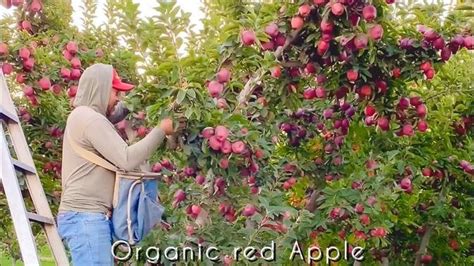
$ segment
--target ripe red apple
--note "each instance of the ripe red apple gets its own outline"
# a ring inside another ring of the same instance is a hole
[[[257,210],[255,206],[251,204],[247,204],[244,208],[242,212],[242,215],[248,217],[249,217],[253,216],[256,212],[256,210]]]
[[[427,167],[426,167],[422,169],[422,172],[423,176],[430,177],[428,176],[432,176],[432,172],[431,168]]]
[[[148,132],[148,129],[144,126],[140,126],[137,130],[137,136],[141,138],[145,137]]]
[[[382,227],[377,227],[373,229],[370,232],[371,236],[374,237],[385,237],[387,233],[386,229]]]
[[[315,90],[316,97],[322,99],[326,97],[326,91],[324,87],[317,87]]]
[[[222,94],[223,90],[223,85],[217,81],[213,80],[208,84],[208,92],[210,93],[211,97],[216,98],[220,96]]]
[[[258,159],[262,159],[264,156],[264,151],[260,149],[257,148],[254,153],[256,158]]]
[[[421,258],[421,263],[426,264],[431,263],[432,259],[432,256],[430,255],[424,254],[426,255],[422,255]]]
[[[384,31],[382,26],[380,24],[376,24],[374,25],[368,29],[368,32],[369,38],[375,41],[378,41],[382,39]]]
[[[372,89],[370,85],[367,84],[363,85],[360,89],[360,95],[363,97],[370,97],[372,94]]]
[[[69,79],[71,74],[71,71],[69,69],[65,68],[61,68],[60,73],[61,78],[65,79]]]
[[[455,239],[451,239],[449,242],[449,245],[453,251],[458,251],[459,249],[459,244]]]
[[[417,115],[421,118],[424,118],[426,116],[427,112],[427,110],[426,105],[422,104],[419,104],[416,108]]]
[[[216,151],[217,151],[221,150],[222,142],[218,140],[216,136],[214,135],[212,136],[208,139],[208,143],[211,148],[212,149]]]
[[[205,139],[209,139],[210,137],[214,135],[214,129],[211,127],[207,127],[202,130],[201,134]]]
[[[75,55],[77,53],[78,49],[78,48],[77,44],[73,41],[69,41],[66,46],[67,51],[72,55]]]
[[[70,51],[64,50],[62,52],[64,58],[69,61],[73,58],[73,54],[72,56],[69,52]]]
[[[220,125],[215,128],[215,136],[217,139],[217,140],[222,142],[223,141],[229,136],[229,130],[225,127]]]
[[[322,40],[318,42],[317,46],[317,50],[318,54],[322,56],[323,55],[324,55],[329,48],[330,45],[329,42],[327,42],[323,40]]]
[[[430,69],[425,72],[425,76],[427,80],[430,80],[434,77],[435,73],[434,69]]]
[[[308,4],[304,4],[300,6],[298,10],[299,15],[303,17],[307,17],[310,13],[311,12],[311,8]]]
[[[402,134],[406,136],[413,136],[414,134],[413,126],[410,124],[405,124],[404,126],[403,124],[402,130]]]
[[[364,112],[366,116],[371,116],[375,114],[376,112],[376,111],[375,107],[374,107],[370,105],[369,105],[365,107]]]
[[[397,67],[398,68],[394,68],[392,71],[392,77],[395,78],[399,78],[401,74],[401,69]]]
[[[306,74],[312,74],[316,72],[316,68],[315,68],[314,64],[310,63],[307,63],[305,67],[305,70],[304,70]]]
[[[17,73],[16,78],[16,82],[20,84],[23,84],[24,83],[26,78],[24,73]]]
[[[438,37],[435,41],[434,39],[433,46],[436,50],[440,50],[444,48],[445,46],[445,42],[443,38],[442,37]]]
[[[54,84],[51,86],[51,90],[52,90],[54,94],[59,95],[61,93],[62,89],[60,85],[58,84]]]
[[[31,12],[36,13],[42,10],[42,5],[40,0],[32,0],[32,1],[29,7]]]
[[[303,95],[304,99],[309,100],[314,99],[316,96],[315,89],[311,88],[306,89],[303,93]]]
[[[28,20],[25,20],[21,21],[19,26],[20,30],[23,30],[29,32],[27,33],[32,33],[32,27],[31,22],[27,21]]]
[[[202,185],[205,181],[205,177],[202,175],[197,175],[195,179],[196,183],[200,185]]]
[[[267,42],[262,41],[261,44],[262,50],[265,51],[269,50],[273,50],[275,49],[275,45],[274,42],[271,41]]]
[[[30,71],[33,70],[33,69],[35,65],[35,59],[31,57],[29,58],[24,61],[23,62],[23,67],[26,71]]]
[[[418,123],[418,130],[421,132],[426,132],[428,128],[428,125],[426,121],[424,120],[420,120]]]
[[[19,55],[23,60],[27,60],[30,57],[31,53],[29,49],[25,47],[23,47],[19,49]]]
[[[304,24],[304,20],[303,18],[299,16],[296,16],[291,19],[291,27],[296,30],[298,30],[302,28]]]
[[[367,35],[363,34],[358,34],[354,39],[354,44],[357,50],[365,49],[366,48],[368,43],[368,39]]]
[[[81,75],[81,73],[80,69],[72,69],[70,75],[70,79],[73,80],[79,80]]]
[[[232,151],[232,145],[229,140],[228,141],[227,139],[222,142],[221,149],[222,153],[227,154],[231,153]]]
[[[230,79],[231,74],[229,70],[226,68],[222,68],[217,74],[217,81],[221,83],[225,83],[229,81]]]
[[[386,82],[382,80],[377,80],[376,83],[377,88],[378,88],[380,93],[385,94],[387,91],[388,86]]]
[[[363,8],[362,13],[363,18],[368,22],[370,22],[376,18],[377,16],[377,11],[374,5],[368,5]]]
[[[286,41],[286,37],[284,35],[280,34],[274,39],[274,41],[276,46],[281,46],[285,45]]]
[[[8,45],[5,43],[4,42],[0,42],[0,56],[3,56],[8,54]]]
[[[330,218],[335,219],[337,219],[341,217],[342,216],[342,212],[341,208],[337,207],[335,208],[333,208],[330,212]]]
[[[81,68],[81,62],[79,58],[75,57],[73,57],[70,62],[72,67],[72,68],[77,69]]]
[[[48,90],[51,86],[51,83],[48,77],[42,77],[44,78],[40,79],[38,83],[40,88],[44,90]]]
[[[201,210],[202,210],[200,206],[196,205],[192,205],[190,209],[191,210],[191,214],[195,217],[196,217],[200,214]]]
[[[279,29],[277,24],[276,23],[272,23],[268,25],[265,28],[265,34],[266,32],[269,36],[273,37],[277,37],[279,33]]]
[[[354,209],[355,209],[356,213],[361,214],[364,212],[364,208],[363,204],[359,203],[357,203]]]
[[[153,164],[152,168],[152,172],[159,173],[157,172],[162,172],[160,171],[164,168],[163,167],[159,162],[155,162],[157,163]],[[125,121],[124,119],[123,121]]]
[[[463,44],[465,48],[469,50],[473,50],[474,48],[474,36],[465,36],[464,39]]]
[[[13,68],[11,64],[6,62],[2,64],[2,71],[5,75],[9,75],[13,70]]]
[[[245,143],[241,141],[237,141],[237,142],[232,143],[232,152],[236,154],[241,154],[245,149]]]
[[[177,203],[184,201],[186,198],[186,193],[181,189],[179,189],[175,192],[174,197],[174,201]]]
[[[322,20],[320,26],[322,32],[325,33],[332,33],[333,29],[334,29],[334,25],[330,20],[324,19],[326,20]]]
[[[255,43],[256,37],[254,31],[250,30],[244,30],[243,32],[242,30],[241,37],[242,43],[247,46],[249,46]]]
[[[441,51],[441,59],[444,61],[448,61],[451,56],[452,52],[450,48],[448,47],[444,47]]]
[[[432,68],[432,66],[430,62],[431,61],[425,61],[420,65],[420,69],[424,72],[425,72]]]
[[[337,3],[332,4],[331,8],[331,12],[336,16],[341,16],[344,12],[344,8],[345,8],[343,4],[339,3],[335,2]]]
[[[23,88],[23,92],[25,96],[29,97],[33,96],[35,91],[34,90],[31,86],[26,86]]]
[[[279,78],[281,74],[281,68],[278,66],[276,66],[271,69],[271,73],[272,77],[277,78]]]
[[[220,99],[217,99],[217,101],[216,105],[218,109],[224,109],[228,107],[228,105],[226,99],[222,98],[218,98]]]
[[[366,226],[370,224],[370,218],[367,214],[363,214],[360,216],[360,220],[361,224]]]
[[[407,177],[403,178],[400,182],[400,185],[401,189],[405,190],[406,191],[411,191],[412,189],[412,184],[411,180]]]
[[[68,96],[71,98],[75,97],[75,96],[77,92],[77,86],[74,85],[72,86],[68,89]]]
[[[346,72],[347,79],[351,82],[355,82],[357,80],[358,76],[358,71],[354,69],[351,69]]]
[[[377,120],[377,124],[379,128],[383,131],[388,131],[389,129],[389,120],[385,117],[379,117]]]

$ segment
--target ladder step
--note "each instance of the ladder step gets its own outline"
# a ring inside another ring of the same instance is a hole
[[[17,123],[19,123],[19,120],[16,114],[14,114],[8,111],[2,107],[0,105],[0,119],[2,119],[6,121],[4,122],[8,122],[8,120],[13,121]]]
[[[29,220],[40,223],[45,224],[49,224],[53,225],[54,223],[54,219],[47,217],[39,215],[35,213],[29,212],[27,212],[27,216]]]
[[[35,167],[33,167],[17,160],[12,158],[13,166],[14,164],[15,169],[26,174],[28,173],[31,174],[36,174],[36,172]]]

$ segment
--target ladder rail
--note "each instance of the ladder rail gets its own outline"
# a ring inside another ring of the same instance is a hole
[[[6,150],[4,151],[10,159],[4,162],[2,150],[2,169],[8,167],[15,168],[15,166],[27,166],[30,170],[34,169],[34,172],[28,171],[24,172],[26,178],[25,179],[31,198],[35,207],[36,215],[29,215],[24,208],[20,210],[25,211],[22,216],[29,218],[33,217],[43,217],[42,221],[52,221],[52,223],[45,223],[41,224],[53,256],[57,265],[69,265],[69,262],[64,245],[58,233],[54,218],[52,213],[45,193],[36,169],[26,138],[19,122],[20,121],[16,112],[14,104],[9,92],[6,81],[0,68],[0,105],[8,114],[9,118],[6,122],[9,133],[10,139],[13,145],[18,161],[12,159],[9,153],[8,147],[4,133],[5,132],[2,125],[2,135],[5,140]],[[23,196],[19,199],[14,196],[13,201],[20,201],[25,209]],[[33,239],[33,245],[35,246],[34,238],[31,232],[30,226],[30,233],[31,237],[26,238],[26,241]],[[15,171],[13,177],[18,185],[18,182]],[[22,256],[26,263],[26,258],[23,254],[22,248]],[[16,222],[23,224],[23,220]],[[29,219],[31,220],[38,221],[38,219]],[[16,217],[12,213],[12,218]],[[17,235],[18,239],[22,236]],[[24,234],[29,233],[21,231]],[[34,250],[30,248],[25,250]],[[29,256],[29,252],[25,255]],[[9,206],[16,206],[10,205],[9,201]],[[29,221],[27,220],[27,226]],[[3,164],[8,163],[8,165]]]
[[[40,261],[39,260],[34,238],[33,237],[32,229],[29,224],[29,220],[26,214],[26,208],[16,175],[14,167],[12,163],[10,154],[8,152],[8,146],[4,132],[3,125],[0,125],[2,130],[0,134],[1,162],[1,178],[4,190],[12,218],[18,242],[25,265],[39,265]]]

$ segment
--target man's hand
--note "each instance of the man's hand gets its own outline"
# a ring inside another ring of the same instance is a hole
[[[165,118],[160,122],[160,126],[159,127],[164,131],[166,135],[172,135],[174,130],[173,127],[173,121],[169,118]]]

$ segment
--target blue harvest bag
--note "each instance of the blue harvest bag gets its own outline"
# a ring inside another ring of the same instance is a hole
[[[153,227],[161,222],[164,211],[164,207],[159,203],[158,194],[158,180],[163,174],[144,171],[124,171],[118,168],[103,158],[81,147],[76,143],[67,138],[67,140],[75,151],[83,158],[93,163],[111,171],[115,172],[115,184],[114,188],[112,218],[113,236],[115,240],[121,240],[128,241],[129,245],[134,245],[141,241],[153,228]]]
[[[130,173],[119,172],[116,175],[114,194],[112,218],[113,235],[115,240],[126,240],[130,245],[134,245],[141,241],[153,228],[153,227],[161,222],[164,211],[164,207],[158,202],[158,181],[156,178],[147,176],[141,177],[137,177]]]

